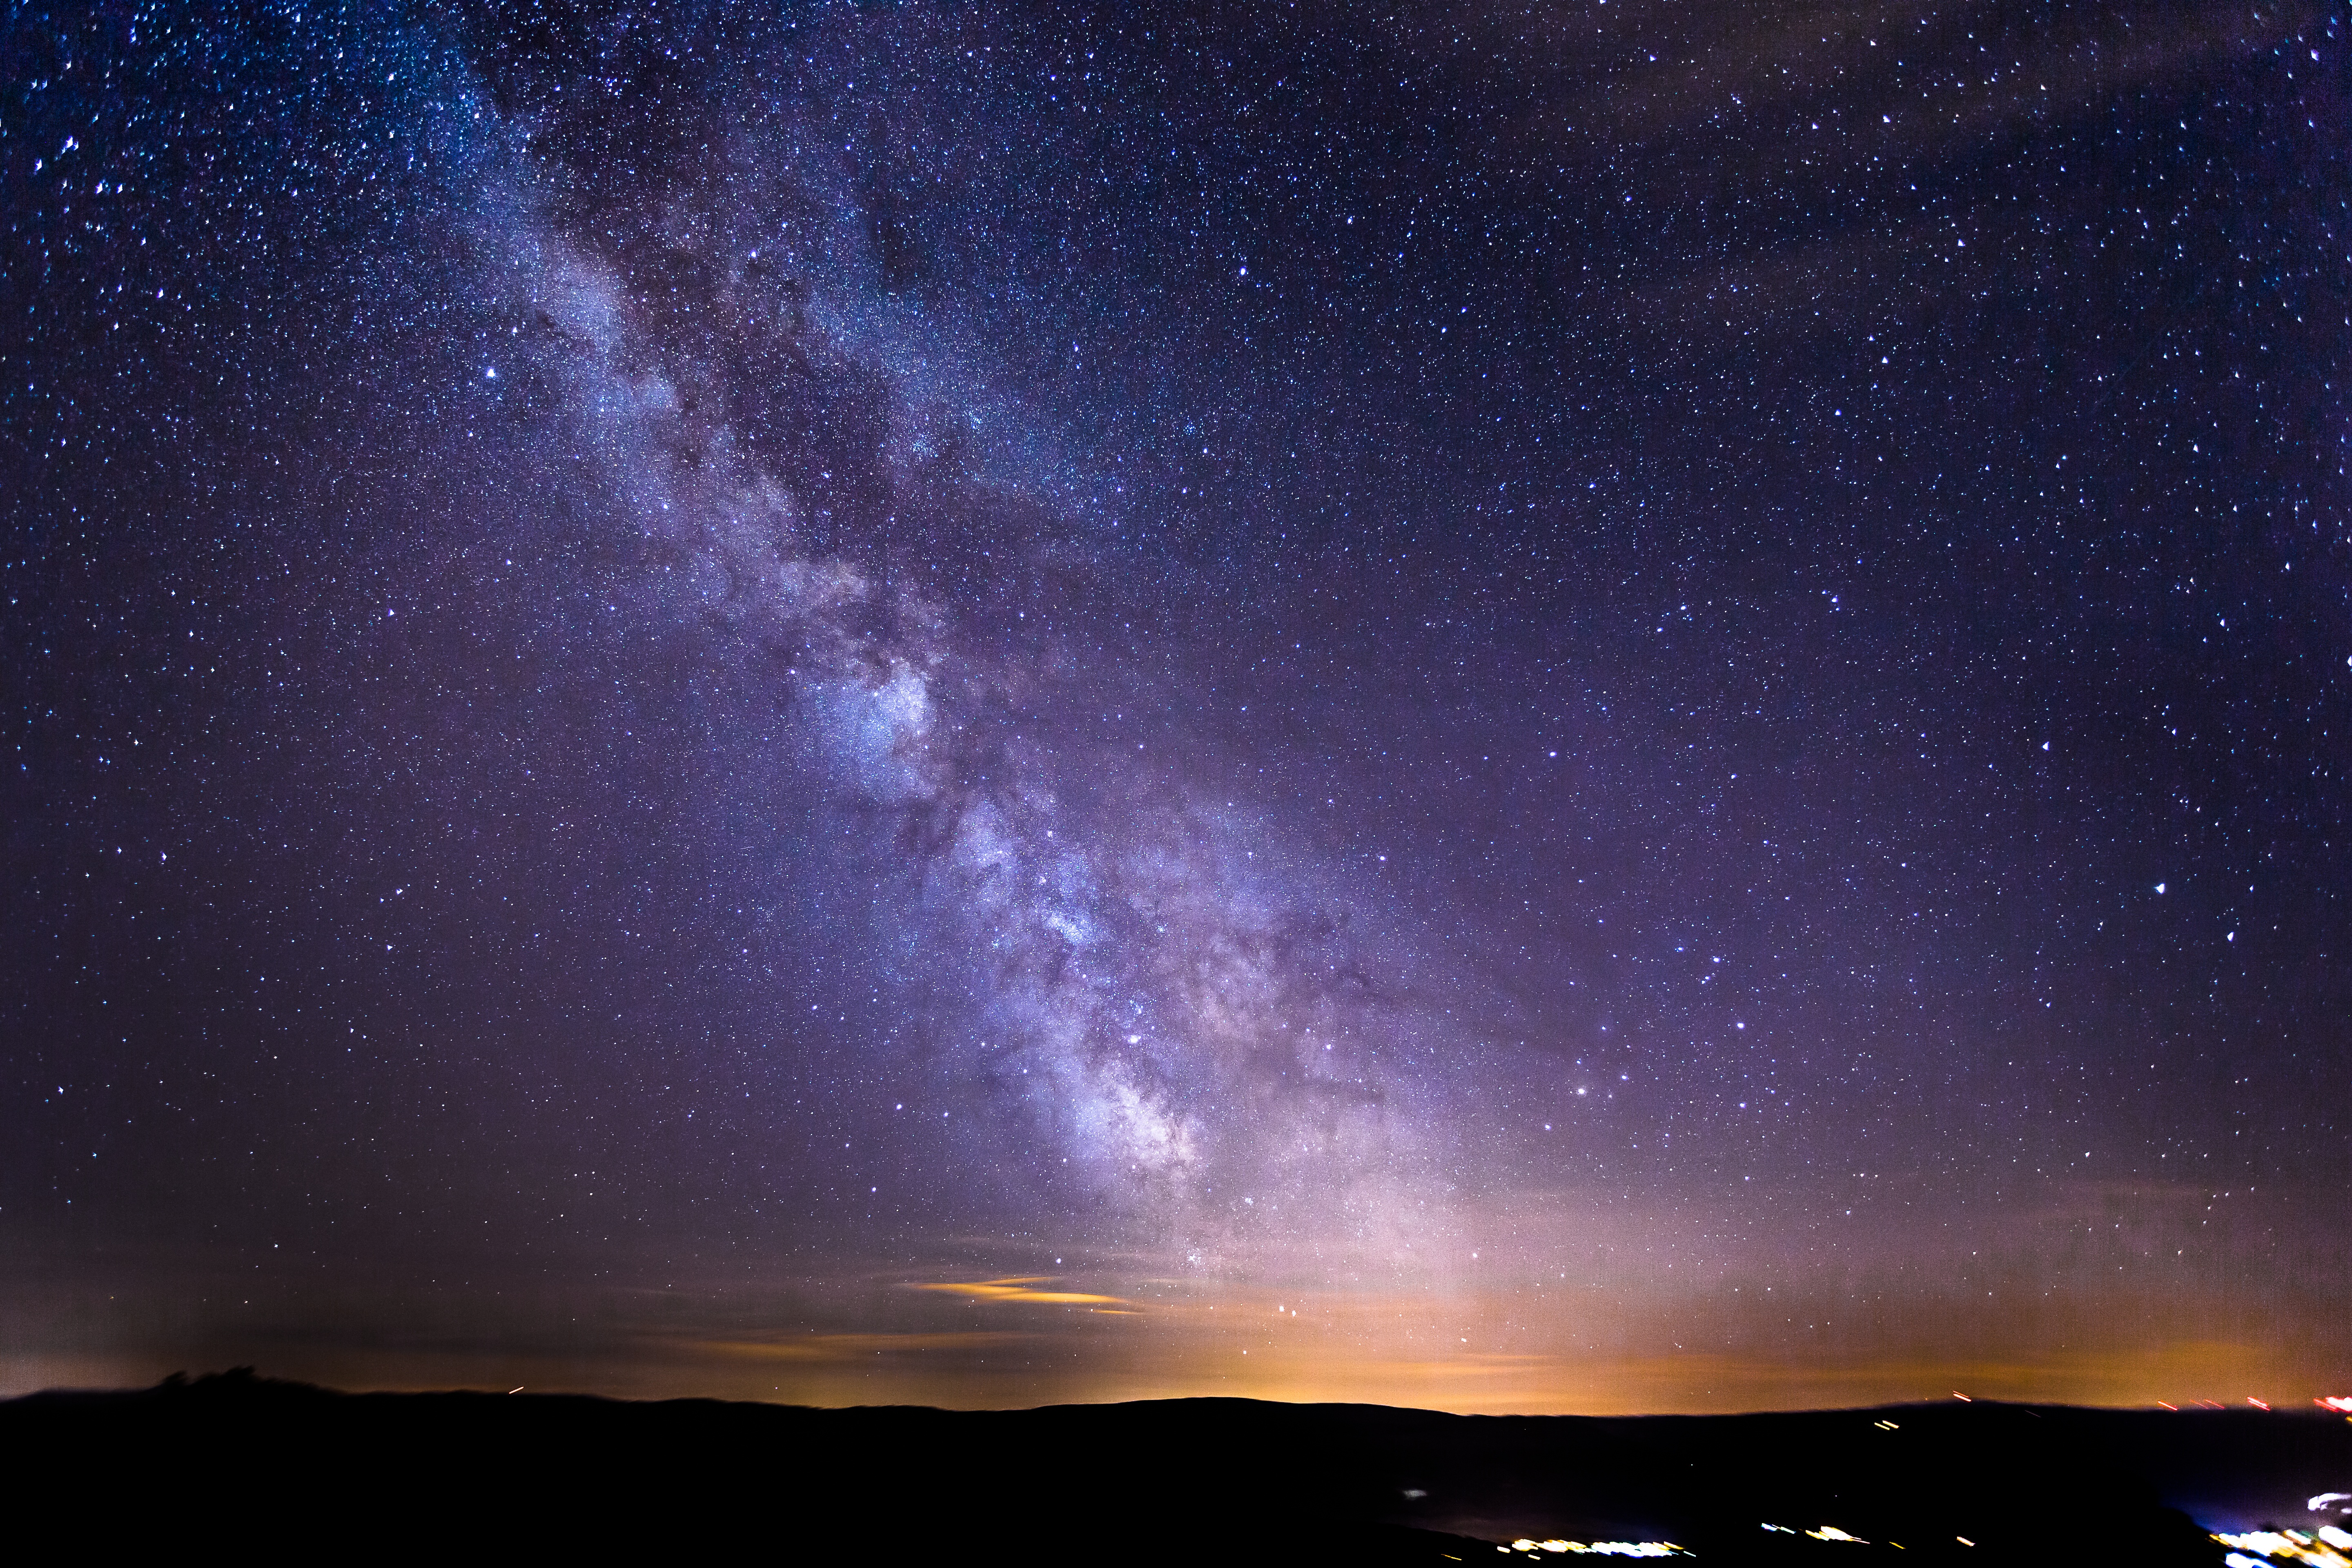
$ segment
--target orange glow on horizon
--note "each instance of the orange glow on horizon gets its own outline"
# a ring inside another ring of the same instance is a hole
[[[1013,1301],[1051,1304],[1104,1304],[1132,1308],[1124,1297],[1087,1292],[1037,1290],[1030,1287],[1052,1281],[1053,1276],[1012,1277],[979,1282],[935,1282],[916,1284],[913,1289],[961,1295],[992,1301]]]

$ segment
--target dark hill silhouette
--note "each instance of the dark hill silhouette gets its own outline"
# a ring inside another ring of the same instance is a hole
[[[574,1552],[677,1559],[747,1555],[769,1562],[1492,1562],[1510,1538],[1675,1542],[1711,1562],[2113,1561],[2219,1564],[2222,1553],[2195,1524],[2306,1523],[2302,1498],[2352,1483],[2352,1426],[2336,1417],[2253,1412],[2155,1413],[1974,1404],[1725,1417],[1468,1417],[1395,1408],[1208,1399],[971,1413],[896,1406],[831,1410],[693,1400],[635,1404],[571,1395],[337,1393],[238,1371],[134,1392],[49,1392],[0,1404],[0,1446],[16,1536],[33,1527],[117,1549],[234,1543],[270,1556],[458,1556]],[[1832,1525],[1871,1544],[1822,1542],[1801,1532]]]

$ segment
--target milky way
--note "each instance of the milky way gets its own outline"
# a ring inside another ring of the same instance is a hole
[[[2335,10],[1795,8],[1717,16],[1624,0],[1534,13],[662,6],[178,9],[11,20],[5,158],[12,859],[0,1227],[38,1265],[9,1303],[11,1385],[257,1357],[339,1381],[551,1379],[590,1387],[990,1402],[1217,1388],[1527,1408],[1702,1407],[1941,1392],[1957,1379],[2083,1399],[2294,1389],[2346,1372],[2344,777],[2352,642],[2346,534],[2344,75]]]
[[[903,1005],[922,989],[937,1089],[1056,1188],[1063,1173],[1161,1240],[1233,1246],[1231,1210],[1283,1210],[1287,1237],[1304,1215],[1393,1243],[1393,1206],[1443,1194],[1418,1153],[1430,1136],[1431,1093],[1394,1062],[1416,1045],[1461,1071],[1478,1066],[1478,1047],[1400,984],[1410,955],[1376,951],[1358,931],[1379,890],[1286,843],[1262,800],[1215,799],[1192,771],[1198,684],[1125,643],[1155,607],[1122,591],[1119,520],[1024,497],[1021,475],[993,483],[972,470],[992,411],[971,396],[950,404],[928,362],[951,356],[919,318],[891,334],[916,365],[894,367],[856,318],[875,307],[869,237],[824,216],[851,198],[803,182],[812,109],[742,125],[716,110],[723,150],[622,203],[570,212],[526,133],[487,239],[523,369],[551,390],[557,416],[539,437],[593,457],[612,515],[593,521],[644,552],[644,575],[626,584],[646,614],[698,626],[792,717],[816,765],[804,780],[885,867],[869,889],[909,956],[875,966],[880,989]],[[1150,715],[1129,743],[1097,732],[1104,704]],[[861,440],[835,446],[813,421],[854,423]]]

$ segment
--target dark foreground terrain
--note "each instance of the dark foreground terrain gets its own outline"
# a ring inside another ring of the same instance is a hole
[[[0,1404],[0,1472],[12,1544],[58,1537],[93,1551],[203,1546],[279,1558],[635,1556],[778,1562],[1498,1562],[1497,1544],[1521,1539],[1545,1562],[1601,1542],[1669,1542],[1711,1562],[2222,1563],[2224,1551],[2200,1527],[2317,1526],[2306,1498],[2352,1489],[2352,1427],[2339,1416],[2238,1412],[2143,1413],[1984,1404],[1727,1417],[1469,1417],[1378,1407],[1199,1400],[981,1414],[908,1408],[826,1410],[698,1401],[645,1404],[531,1394],[346,1394],[235,1373],[132,1393],[48,1393]]]

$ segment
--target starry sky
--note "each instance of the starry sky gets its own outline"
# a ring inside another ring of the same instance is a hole
[[[2341,5],[1562,0],[1517,5],[331,4],[17,5],[0,25],[0,434],[6,872],[0,893],[0,1391],[243,1363],[349,1386],[477,1386],[979,1405],[1212,1393],[1527,1411],[1718,1410],[1978,1394],[2082,1401],[2303,1400],[2352,1379],[2350,908],[2352,176]]]

